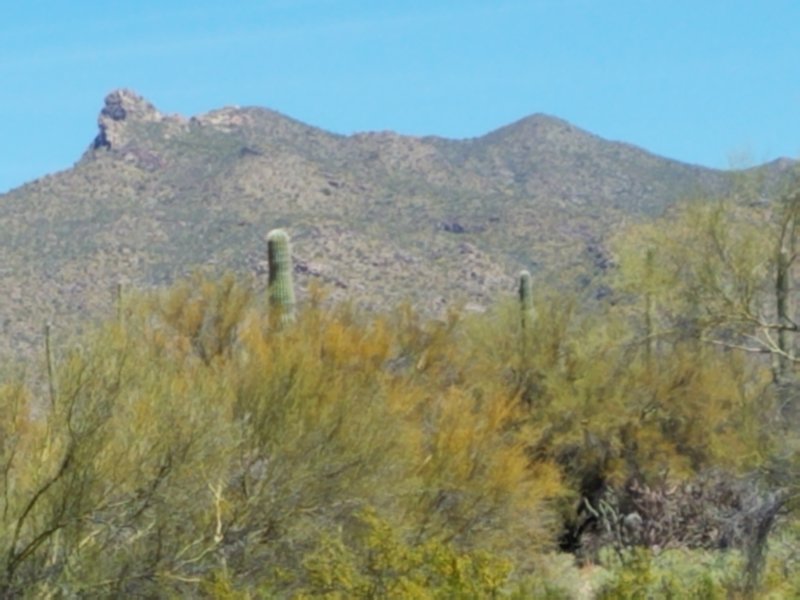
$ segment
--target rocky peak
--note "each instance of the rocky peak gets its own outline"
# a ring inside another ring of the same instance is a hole
[[[94,149],[104,148],[109,149],[122,147],[129,141],[126,132],[127,123],[132,121],[143,122],[157,122],[163,120],[164,116],[148,101],[131,90],[125,89],[120,89],[111,92],[105,97],[104,106],[101,111],[98,120],[99,132],[94,141],[93,145]]]
[[[156,108],[144,98],[132,91],[127,89],[119,89],[112,92],[105,97],[105,105],[101,112],[101,117],[107,117],[113,120],[123,120],[129,116],[135,118],[142,120],[159,120],[162,116]]]

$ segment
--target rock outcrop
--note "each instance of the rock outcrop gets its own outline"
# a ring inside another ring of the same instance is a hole
[[[122,89],[111,92],[107,95],[98,119],[99,132],[93,143],[94,149],[105,148],[109,149],[123,147],[130,141],[130,137],[127,133],[127,123],[131,121],[148,122],[158,122],[163,120],[164,116],[149,102],[131,90]]]

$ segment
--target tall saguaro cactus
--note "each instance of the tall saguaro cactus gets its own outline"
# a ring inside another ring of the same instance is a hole
[[[55,375],[55,363],[53,356],[51,338],[51,324],[48,320],[44,326],[45,355],[48,379],[48,386],[51,408],[55,407],[57,393]]]
[[[519,275],[518,284],[518,294],[520,314],[520,329],[519,344],[520,342],[518,381],[520,396],[524,402],[530,405],[534,400],[536,392],[536,377],[530,363],[531,355],[533,321],[535,316],[534,312],[532,294],[532,282],[530,273],[526,270],[522,270]]]
[[[519,286],[518,291],[520,306],[520,321],[522,330],[524,335],[529,329],[534,315],[532,293],[532,283],[530,271],[525,270],[521,270],[519,277]]]
[[[295,317],[295,297],[292,278],[292,263],[289,236],[283,229],[276,229],[269,232],[267,237],[269,273],[268,291],[270,318],[275,323],[281,326],[293,321]]]

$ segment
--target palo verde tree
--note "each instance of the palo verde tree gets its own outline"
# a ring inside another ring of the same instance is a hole
[[[764,401],[757,422],[749,424],[763,441],[760,473],[768,477],[753,476],[752,483],[766,488],[756,514],[748,554],[748,570],[753,590],[764,558],[765,543],[771,529],[782,510],[798,503],[797,479],[800,468],[796,457],[800,348],[800,316],[795,298],[798,291],[798,229],[800,225],[800,180],[795,176],[788,185],[766,200],[757,193],[765,186],[754,186],[724,201],[697,201],[683,205],[657,222],[634,226],[615,240],[620,268],[620,289],[630,292],[628,308],[639,321],[640,338],[649,348],[692,342],[700,348],[699,360],[707,360],[711,353],[735,353],[771,372],[768,381],[746,380],[743,385],[764,387]]]

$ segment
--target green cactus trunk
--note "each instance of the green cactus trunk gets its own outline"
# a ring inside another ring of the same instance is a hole
[[[268,247],[269,278],[268,289],[270,320],[278,326],[282,326],[294,321],[295,315],[295,297],[292,278],[292,265],[291,252],[288,233],[281,229],[276,229],[269,232],[267,237]]]
[[[519,287],[518,291],[520,306],[520,320],[523,333],[530,329],[534,314],[532,294],[532,282],[530,273],[526,270],[522,270],[519,276]]]
[[[519,361],[518,381],[520,397],[524,403],[531,405],[534,401],[536,394],[536,377],[530,363],[532,353],[533,331],[533,324],[535,316],[533,305],[531,274],[526,270],[522,270],[519,275],[518,297],[520,310]]]
[[[53,357],[51,337],[51,322],[45,322],[44,329],[45,355],[48,380],[48,387],[51,409],[55,409],[57,393],[55,375],[55,362]]]

